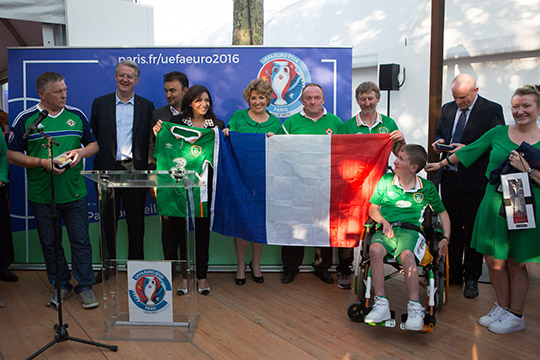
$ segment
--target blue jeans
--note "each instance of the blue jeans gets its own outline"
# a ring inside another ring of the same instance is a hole
[[[95,281],[92,265],[92,251],[89,234],[88,225],[88,210],[87,197],[67,203],[56,205],[58,218],[57,230],[57,234],[59,242],[58,252],[60,277],[60,287],[69,290],[74,287],[70,284],[71,277],[62,245],[62,231],[60,218],[62,219],[66,227],[71,248],[73,277],[79,282],[75,287],[75,292],[78,294],[83,291],[91,289]],[[53,221],[51,204],[44,204],[29,202],[34,213],[40,241],[46,266],[48,279],[51,284],[55,285],[56,281],[56,273],[54,247],[55,247]]]

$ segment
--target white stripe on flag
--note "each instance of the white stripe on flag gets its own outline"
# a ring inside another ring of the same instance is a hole
[[[267,244],[294,245],[329,246],[329,228],[330,182],[331,136],[295,135],[282,135],[266,138],[266,216]]]

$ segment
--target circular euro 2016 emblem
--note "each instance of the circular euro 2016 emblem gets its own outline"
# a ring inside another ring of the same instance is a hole
[[[145,311],[151,312],[155,312],[160,310],[167,306],[168,302],[164,300],[165,295],[167,291],[171,292],[171,286],[169,281],[165,275],[154,269],[146,269],[138,272],[132,277],[136,281],[135,290],[129,290],[130,299],[136,306]]]
[[[301,98],[301,92],[305,84],[311,83],[311,77],[308,69],[304,62],[298,57],[290,53],[284,52],[276,52],[267,55],[259,60],[262,65],[257,76],[271,84],[273,91],[271,102],[267,109],[272,114],[280,118],[285,118],[301,111],[302,107]]]

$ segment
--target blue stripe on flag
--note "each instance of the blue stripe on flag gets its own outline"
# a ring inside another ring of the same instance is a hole
[[[226,236],[235,236],[253,242],[266,243],[265,208],[265,150],[266,134],[249,134],[230,132],[229,137],[225,137],[222,132],[219,132],[220,140],[220,147],[216,174],[217,182],[214,188],[213,215],[213,221],[212,230]]]

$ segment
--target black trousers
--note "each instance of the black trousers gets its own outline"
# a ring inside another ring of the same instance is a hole
[[[441,191],[442,199],[450,217],[451,223],[451,237],[449,245],[449,257],[450,267],[449,274],[451,283],[459,284],[464,280],[473,280],[477,281],[482,274],[483,255],[470,247],[475,218],[480,204],[484,196],[484,192],[475,191],[471,192],[463,191],[458,184],[458,173],[455,173],[446,171],[441,182]]]
[[[118,220],[120,216],[120,202],[122,202],[124,208],[128,231],[128,259],[133,260],[144,260],[145,207],[147,188],[117,188],[113,191],[107,191],[106,199],[100,199],[100,213],[102,217],[102,227],[101,231],[104,254],[104,259],[113,259],[117,257],[116,250],[116,231]],[[117,164],[115,170],[134,170],[131,162],[126,164]]]
[[[284,270],[294,273],[298,273],[301,264],[304,256],[304,247],[300,246],[282,246],[282,261]],[[317,270],[328,270],[332,264],[332,247],[315,247],[315,258],[312,266]],[[350,265],[352,264],[354,255],[354,248],[338,248],[339,265],[337,266],[336,270],[341,273],[347,275],[351,273]]]
[[[162,242],[164,257],[165,260],[178,260],[178,251],[180,248],[180,260],[187,260],[186,222],[186,219],[182,217],[177,217],[161,216],[162,226]],[[196,274],[197,279],[206,279],[208,270],[209,254],[210,220],[207,216],[206,218],[195,218],[195,240]],[[183,275],[185,275],[185,268],[182,266]]]
[[[8,186],[0,187],[0,258],[0,270],[7,270],[14,260],[14,252],[10,217],[8,197]]]

